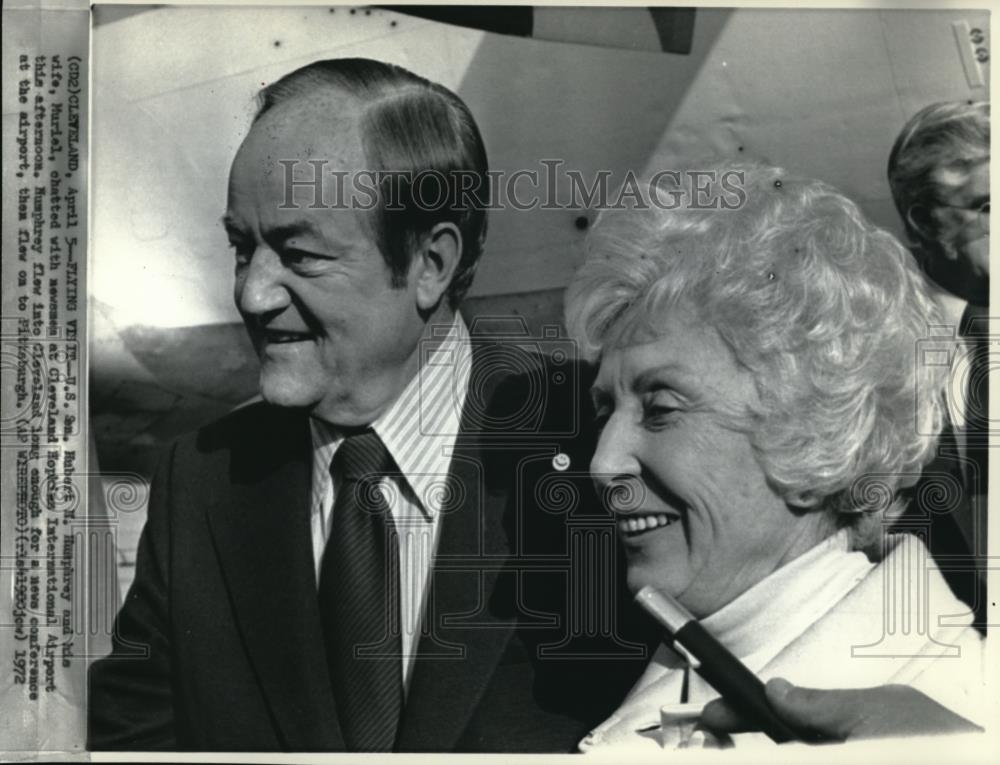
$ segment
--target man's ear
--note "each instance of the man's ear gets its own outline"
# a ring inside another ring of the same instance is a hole
[[[933,240],[933,235],[932,222],[930,217],[930,213],[927,207],[920,203],[914,203],[907,209],[906,218],[906,222],[909,229],[917,234],[922,241]]]
[[[446,294],[458,268],[462,250],[462,235],[455,223],[443,222],[434,225],[423,238],[411,265],[410,277],[415,285],[418,307],[423,311],[433,311]]]

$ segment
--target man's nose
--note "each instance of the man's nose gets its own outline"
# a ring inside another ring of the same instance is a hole
[[[289,302],[289,295],[284,283],[285,270],[278,256],[270,250],[262,247],[255,251],[246,265],[237,274],[235,288],[237,305],[241,313],[259,315],[279,310],[287,306]]]

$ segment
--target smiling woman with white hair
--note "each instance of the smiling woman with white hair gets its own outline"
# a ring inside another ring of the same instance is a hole
[[[617,519],[633,592],[649,584],[673,596],[742,661],[764,679],[778,675],[818,688],[907,683],[971,718],[975,714],[981,636],[960,618],[940,628],[937,615],[964,613],[916,537],[881,534],[900,506],[899,490],[916,482],[942,427],[946,366],[922,363],[921,348],[939,318],[912,258],[890,234],[868,223],[855,204],[827,185],[756,164],[710,167],[711,174],[661,174],[641,205],[604,212],[589,240],[588,255],[567,293],[567,325],[589,359],[600,365],[592,396],[602,431],[591,468]],[[682,703],[689,714],[717,695],[670,646],[663,645],[619,711],[583,741],[584,750],[607,744],[677,741],[678,730],[665,721],[654,736],[663,705]],[[921,586],[921,600],[906,601],[919,627],[906,632],[883,628],[887,582]],[[941,646],[962,645],[960,659],[948,661]]]

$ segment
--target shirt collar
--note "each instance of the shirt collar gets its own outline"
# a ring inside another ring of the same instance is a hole
[[[430,325],[429,340],[422,340],[418,371],[394,402],[371,426],[382,440],[427,516],[434,517],[441,509],[441,502],[448,494],[445,483],[449,470],[452,452],[459,430],[471,369],[471,344],[466,324],[457,311],[451,324]],[[314,451],[321,454],[328,465],[343,438],[335,427],[315,417],[310,417],[310,424]]]
[[[757,672],[826,613],[861,581],[874,566],[863,553],[850,551],[850,537],[847,529],[841,529],[753,586],[718,611],[701,620],[701,624],[752,671]],[[657,649],[648,667],[629,695],[631,699],[660,681],[671,671],[685,667],[686,659],[663,642]],[[699,677],[692,676],[691,694],[707,699],[715,694]]]
[[[753,586],[721,609],[702,620],[703,626],[753,670],[759,669],[816,621],[869,573],[873,565],[862,552],[850,551],[850,537],[847,529],[841,529]]]

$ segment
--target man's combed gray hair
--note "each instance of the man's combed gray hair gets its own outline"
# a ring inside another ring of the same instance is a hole
[[[912,207],[933,198],[936,187],[932,176],[936,170],[948,168],[963,169],[990,157],[990,107],[988,102],[981,101],[937,102],[922,109],[910,118],[895,140],[888,162],[887,173],[894,202],[912,240],[919,244],[926,235],[913,222],[909,213]]]
[[[369,171],[391,172],[379,186],[374,233],[397,287],[405,285],[414,245],[439,221],[452,221],[462,234],[462,251],[448,294],[449,305],[456,308],[470,287],[485,245],[489,199],[488,163],[484,143],[474,118],[465,103],[452,91],[396,65],[364,58],[340,58],[313,62],[288,74],[261,90],[255,122],[288,102],[305,101],[335,109],[336,101],[330,102],[323,95],[346,93],[358,98],[365,106],[359,126]],[[420,178],[439,183],[423,198],[442,202],[429,206],[421,203]]]
[[[717,182],[726,175],[731,190],[737,177],[745,194],[738,209],[656,206],[603,213],[589,239],[587,256],[569,288],[566,301],[567,326],[589,360],[599,361],[603,348],[628,345],[656,337],[658,318],[679,303],[718,331],[741,364],[753,373],[761,406],[733,425],[747,431],[772,486],[793,505],[795,496],[835,512],[864,538],[880,521],[900,487],[914,483],[942,427],[946,368],[920,363],[920,345],[930,326],[941,321],[912,257],[891,234],[868,223],[855,204],[825,183],[790,176],[779,168],[733,164],[711,168],[717,180],[711,191],[726,195]],[[677,177],[661,177],[653,192],[663,201],[678,192]]]

